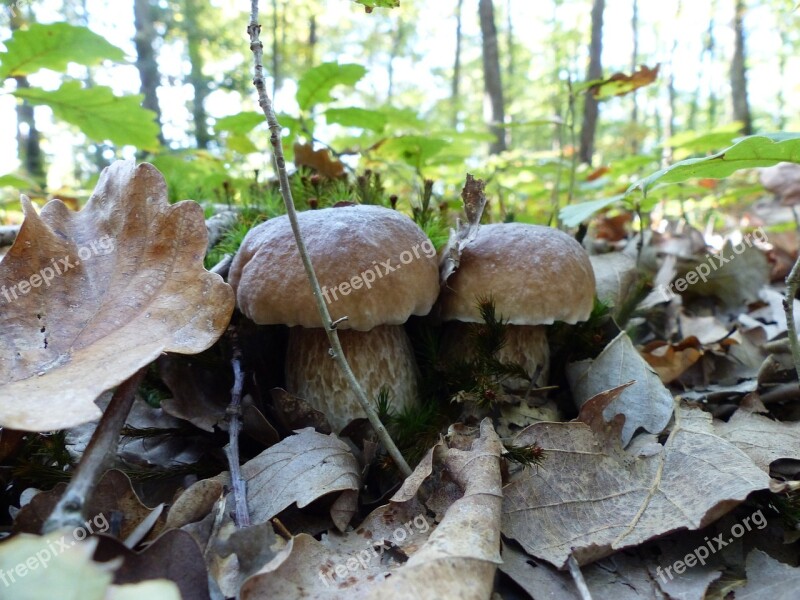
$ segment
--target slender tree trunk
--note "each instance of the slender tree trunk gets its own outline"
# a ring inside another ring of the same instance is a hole
[[[504,123],[505,119],[505,109],[500,66],[497,33],[495,24],[493,0],[479,0],[479,13],[483,45],[483,62],[485,95],[491,106],[491,119],[490,128],[496,139],[490,145],[489,154],[497,154],[507,149]]]
[[[44,157],[40,145],[40,135],[36,127],[34,117],[34,107],[26,99],[16,106],[17,120],[17,149],[18,157],[25,172],[31,177],[43,185],[45,181]],[[20,28],[24,22],[20,8],[11,13],[10,25],[12,32]],[[25,89],[30,87],[27,77],[19,76],[14,78],[18,89]]]
[[[506,68],[507,76],[507,85],[513,81],[515,73],[514,46],[514,37],[512,0],[507,0],[506,5],[506,13],[507,21],[506,25],[507,29],[506,33],[507,39],[507,64]]]
[[[306,66],[309,68],[315,65],[315,61],[316,47],[318,42],[316,17],[313,13],[309,19],[309,28],[307,48],[308,48]]]
[[[208,130],[207,115],[204,105],[205,100],[209,93],[209,87],[208,80],[203,73],[204,61],[201,51],[201,44],[205,37],[197,17],[200,6],[197,0],[185,0],[185,19],[188,55],[191,65],[189,80],[194,92],[192,107],[195,137],[198,148],[207,149],[211,138]]]
[[[753,131],[752,120],[748,98],[747,86],[746,55],[744,25],[744,18],[746,9],[744,0],[735,0],[735,11],[734,22],[735,42],[734,55],[732,60],[730,72],[734,119],[742,123],[741,132],[745,135],[751,135]]]
[[[580,139],[579,158],[581,162],[591,165],[594,151],[595,136],[599,111],[598,101],[590,94],[586,94],[585,99],[583,117]],[[587,74],[587,80],[595,80],[602,78],[602,64],[601,60],[602,50],[602,40],[603,16],[605,0],[594,0],[591,16],[592,23],[590,49],[590,59]]]
[[[282,76],[280,69],[280,61],[279,24],[279,15],[278,0],[272,0],[272,55],[271,66],[273,81],[272,98],[275,98],[276,91],[280,87]]]
[[[161,144],[165,143],[162,128],[162,117],[157,94],[157,89],[160,83],[160,76],[155,54],[154,45],[157,35],[153,22],[153,8],[149,0],[134,0],[134,22],[136,32],[134,38],[137,56],[135,63],[140,77],[140,92],[144,97],[143,106],[156,113],[156,122],[159,128],[158,137]]]
[[[631,21],[632,37],[631,73],[635,72],[638,66],[639,29],[638,8],[638,0],[633,0],[632,7],[632,17]],[[631,110],[631,128],[632,132],[631,141],[631,152],[636,155],[639,149],[638,130],[638,109],[637,92],[635,89],[631,94],[632,107]]]
[[[463,0],[458,0],[456,8],[456,44],[451,93],[452,117],[452,123],[454,128],[458,126],[459,118],[460,94],[461,64],[462,32],[462,14]]]
[[[708,70],[707,69],[708,81],[708,110],[707,114],[708,122],[707,127],[710,129],[716,126],[717,107],[716,84],[713,75],[713,68],[716,58],[716,41],[714,36],[715,20],[718,4],[717,0],[712,0],[710,12],[710,17],[706,37],[706,50]]]
[[[396,29],[392,38],[392,42],[387,69],[388,86],[387,89],[387,101],[391,101],[394,94],[394,62],[398,55],[400,54],[406,31],[404,22],[398,18]]]
[[[779,81],[787,81],[786,74],[786,69],[789,52],[786,48],[790,48],[790,43],[788,33],[783,27],[780,32],[780,38],[781,44],[778,56]],[[784,130],[786,126],[786,100],[783,86],[779,84],[776,98],[777,106],[777,113],[776,126],[779,131]]]

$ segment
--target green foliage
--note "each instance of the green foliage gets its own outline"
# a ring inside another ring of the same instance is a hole
[[[10,39],[5,41],[6,50],[0,54],[0,80],[16,76],[27,75],[44,68],[64,73],[69,62],[88,66],[100,63],[104,59],[119,61],[124,60],[124,52],[87,28],[63,23],[43,24],[33,23],[28,28],[15,31]]]
[[[355,0],[356,3],[364,6],[369,13],[373,8],[395,8],[400,6],[400,0]]]
[[[158,126],[154,121],[155,113],[141,107],[142,97],[138,95],[126,96],[115,96],[110,88],[103,86],[84,88],[79,81],[65,81],[59,89],[51,91],[30,87],[15,90],[14,95],[26,99],[33,104],[46,105],[52,109],[56,117],[76,126],[90,139],[101,142],[108,140],[118,145],[132,145],[142,149],[153,150],[158,148]]]
[[[338,124],[347,127],[354,127],[368,129],[379,133],[384,130],[388,121],[388,117],[382,112],[360,108],[352,107],[346,108],[330,108],[325,111],[326,120],[328,124]]]
[[[800,133],[778,133],[774,134],[750,136],[742,138],[731,147],[710,156],[683,160],[657,172],[634,184],[628,191],[628,194],[639,188],[645,196],[657,183],[677,183],[696,177],[722,179],[741,169],[771,166],[781,161],[800,163]]]
[[[333,62],[328,62],[319,65],[307,71],[299,80],[296,98],[299,107],[302,112],[308,112],[318,104],[333,101],[331,94],[332,89],[338,85],[354,86],[366,73],[366,68],[357,64],[341,64]]]

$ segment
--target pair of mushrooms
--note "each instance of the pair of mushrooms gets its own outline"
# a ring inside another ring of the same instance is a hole
[[[418,372],[412,347],[403,325],[411,315],[427,315],[440,295],[438,260],[432,243],[410,218],[394,210],[370,205],[359,205],[302,212],[297,218],[333,321],[346,317],[337,327],[346,358],[370,398],[376,398],[384,386],[388,387],[396,411],[417,403]],[[592,309],[595,287],[594,274],[586,252],[573,238],[553,228],[512,223],[481,226],[475,239],[464,249],[458,270],[451,276],[441,298],[442,319],[481,323],[476,297],[492,294],[498,314],[509,322],[506,344],[498,358],[521,363],[530,374],[542,368],[545,378],[549,360],[545,326],[557,320],[572,323],[587,319]],[[329,352],[329,344],[286,215],[258,225],[247,234],[231,266],[229,279],[243,314],[258,324],[284,324],[290,326],[286,366],[286,388],[325,414],[335,431],[340,431],[352,420],[365,415]]]

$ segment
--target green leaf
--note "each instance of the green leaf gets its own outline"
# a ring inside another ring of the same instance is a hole
[[[387,116],[380,112],[366,109],[352,108],[331,108],[325,111],[326,120],[328,124],[335,123],[347,127],[355,127],[372,130],[378,132],[382,132],[386,125],[388,120]]]
[[[368,13],[371,12],[375,8],[394,8],[400,6],[400,0],[355,0],[357,4],[363,5]]]
[[[56,117],[76,126],[89,138],[96,141],[108,140],[117,145],[132,145],[144,150],[156,150],[159,146],[157,136],[159,129],[153,112],[140,106],[143,99],[142,95],[115,96],[109,87],[100,86],[84,89],[79,81],[67,81],[57,90],[49,91],[36,88],[17,89],[13,94],[38,105],[47,105],[52,109]]]
[[[10,77],[30,74],[44,68],[64,73],[68,64],[72,62],[87,66],[97,64],[106,59],[117,61],[124,61],[125,55],[123,51],[87,28],[63,23],[43,24],[33,23],[27,29],[15,31],[11,39],[5,42],[6,50],[0,53],[0,81]]]
[[[24,176],[23,176],[10,173],[0,176],[0,187],[13,187],[19,189],[34,189],[39,187],[34,181]]]
[[[385,155],[398,158],[415,168],[419,170],[433,157],[451,144],[448,141],[443,139],[420,136],[402,136],[389,139],[379,147],[379,152]]]
[[[616,195],[611,197],[594,200],[567,206],[561,209],[560,214],[560,218],[565,225],[569,227],[574,227],[586,220],[599,211],[623,199],[624,195]]]
[[[657,172],[633,184],[625,194],[629,194],[640,188],[645,195],[656,183],[678,183],[695,177],[721,179],[740,169],[771,166],[782,161],[800,163],[800,133],[779,133],[744,137],[732,146],[716,154],[706,157],[683,160]]]
[[[366,68],[357,64],[341,64],[330,62],[322,64],[307,71],[299,80],[296,98],[301,111],[308,111],[317,104],[332,101],[331,90],[338,85],[354,86],[366,73]]]
[[[259,125],[266,122],[263,114],[255,111],[249,111],[217,119],[214,125],[215,131],[227,131],[233,134],[245,134],[249,132]]]
[[[225,138],[225,143],[226,147],[233,151],[243,154],[250,154],[258,151],[258,149],[246,134],[240,134],[232,133]]]

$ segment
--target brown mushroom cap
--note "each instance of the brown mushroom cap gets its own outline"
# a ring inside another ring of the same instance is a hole
[[[559,321],[574,323],[588,319],[592,309],[595,291],[595,278],[588,255],[581,245],[567,234],[549,227],[518,223],[506,223],[480,226],[476,237],[463,251],[458,269],[450,278],[442,295],[442,319],[469,322],[482,322],[476,297],[491,295],[494,300],[497,314],[513,325],[544,325]]]
[[[298,214],[300,228],[322,289],[328,291],[328,308],[333,320],[347,315],[348,320],[340,324],[340,328],[367,331],[379,325],[405,323],[410,315],[423,315],[429,312],[438,294],[438,266],[432,243],[410,218],[394,210],[372,205],[360,205],[307,211]],[[322,325],[288,219],[283,215],[260,224],[248,233],[231,265],[229,282],[235,291],[239,309],[257,324],[282,324],[312,328]],[[339,286],[347,283],[345,295]],[[367,288],[366,279],[374,279]]]

